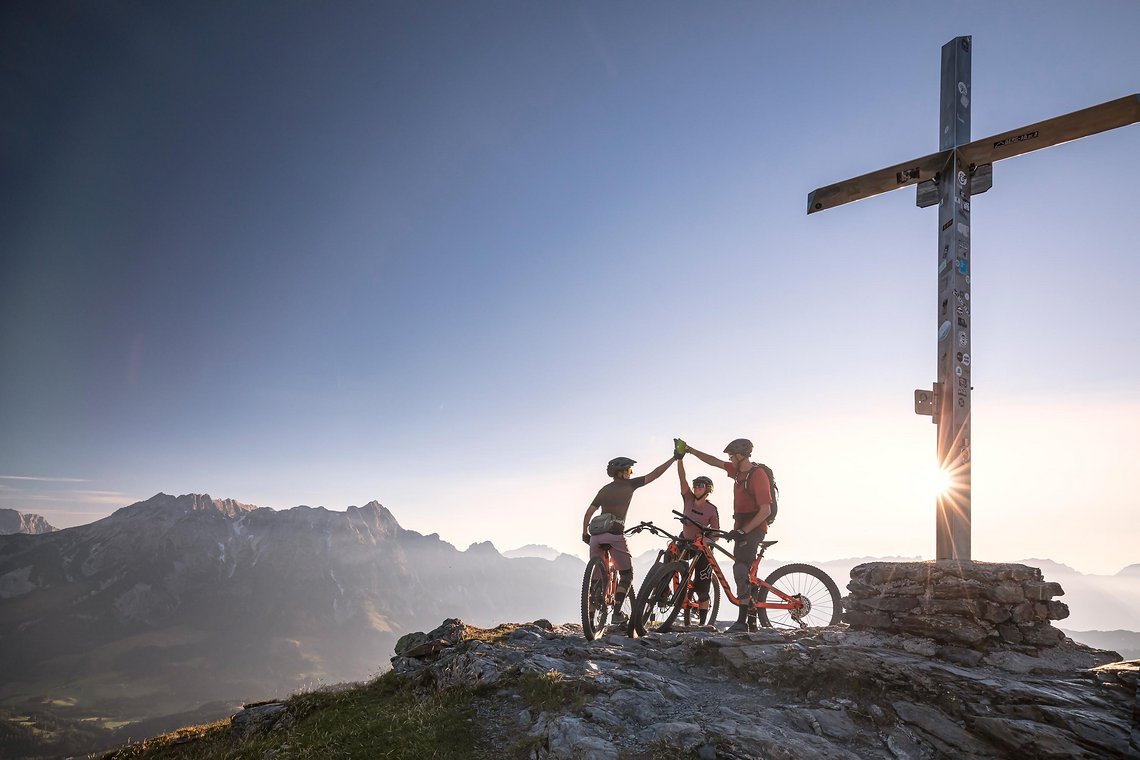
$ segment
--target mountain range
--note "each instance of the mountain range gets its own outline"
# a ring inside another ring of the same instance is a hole
[[[21,512],[16,510],[0,508],[0,535],[21,534],[40,534],[53,532],[57,530],[42,515]]]
[[[90,524],[41,535],[0,535],[0,706],[49,705],[69,716],[114,724],[188,711],[208,702],[262,698],[324,683],[358,680],[385,667],[398,635],[455,614],[480,623],[531,617],[539,606],[552,618],[575,619],[582,563],[573,557],[505,559],[488,541],[461,552],[436,536],[404,530],[386,508],[375,502],[341,512],[303,506],[279,511],[201,495],[157,495]]]
[[[455,616],[480,626],[545,618],[558,623],[577,620],[583,560],[534,543],[502,554],[489,542],[474,543],[463,552],[440,538],[403,529],[389,510],[376,502],[339,511],[301,506],[279,511],[206,495],[157,495],[90,524],[47,533],[0,535],[0,710],[49,711],[54,717],[110,727],[141,721],[150,734],[186,722],[185,714],[197,710],[198,720],[226,714],[234,703],[286,694],[307,686],[358,680],[385,668],[398,636]],[[1087,576],[1049,560],[1027,560],[1064,587],[1072,614],[1066,630],[1140,631],[1140,575],[1130,566],[1116,576]],[[851,568],[865,559],[816,562],[844,588]],[[654,560],[655,551],[634,558],[639,573]],[[784,562],[766,559],[767,573]]]

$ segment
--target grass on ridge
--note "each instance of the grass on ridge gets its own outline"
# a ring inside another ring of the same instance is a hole
[[[475,689],[416,690],[415,686],[400,681],[389,673],[363,686],[316,691],[295,695],[286,701],[290,715],[295,715],[297,723],[289,729],[275,731],[239,742],[232,735],[228,720],[184,729],[103,755],[104,760],[155,760],[171,758],[190,760],[258,760],[265,757],[288,758],[387,758],[393,760],[418,760],[422,758],[471,758],[478,735],[474,719]]]
[[[551,670],[544,674],[525,672],[512,677],[511,681],[529,706],[539,711],[552,711],[575,710],[582,707],[598,690],[585,682],[568,680],[559,671]]]

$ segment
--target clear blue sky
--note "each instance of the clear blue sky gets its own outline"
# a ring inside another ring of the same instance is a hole
[[[751,437],[782,482],[781,539],[796,558],[933,553],[934,507],[923,481],[934,457],[934,426],[912,413],[912,391],[935,380],[936,210],[915,208],[911,189],[806,217],[809,190],[937,149],[940,46],[956,35],[972,34],[975,139],[1140,91],[1140,2],[1082,3],[233,3],[5,2],[0,18],[0,506],[40,513],[60,527],[86,522],[155,492],[204,492],[264,506],[386,504],[405,526],[465,544],[491,538],[501,550],[533,541],[576,552],[579,521],[614,455],[637,458],[640,473],[663,461],[676,434],[711,452],[738,435]],[[1140,346],[1134,313],[1140,266],[1135,223],[1140,127],[1134,126],[997,164],[993,189],[973,204],[975,559],[1049,556],[1091,573],[1140,562],[1140,502],[1131,475],[1140,456]],[[672,472],[637,495],[633,516],[663,520],[678,501]]]

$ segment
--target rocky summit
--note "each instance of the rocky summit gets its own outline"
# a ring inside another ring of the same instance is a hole
[[[506,752],[525,745],[534,758],[607,758],[689,756],[703,758],[917,758],[1137,757],[1137,679],[1140,661],[1116,662],[1116,653],[1092,649],[1068,640],[1047,648],[991,646],[969,666],[946,657],[945,645],[931,638],[846,629],[772,630],[730,636],[709,628],[632,639],[618,632],[587,643],[576,625],[553,626],[543,621],[518,627],[496,643],[455,619],[431,632],[403,638],[392,668],[400,678],[432,684],[435,689],[505,683],[479,710],[488,746]],[[531,708],[509,684],[515,670],[543,674],[590,696],[584,702],[546,710]]]
[[[22,512],[10,509],[0,509],[0,535],[21,534],[29,534],[36,535],[54,532],[58,530],[53,526],[41,515]]]

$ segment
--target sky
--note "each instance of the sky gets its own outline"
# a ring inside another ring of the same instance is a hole
[[[641,475],[669,458],[675,435],[714,455],[732,438],[750,437],[782,487],[776,555],[806,560],[866,556],[934,556],[934,425],[913,413],[913,391],[935,381],[937,210],[917,208],[910,188],[806,217],[810,190],[937,150],[940,46],[958,35],[973,35],[973,139],[1140,92],[1140,2],[1079,3],[279,2],[216,3],[4,2],[0,13],[0,507],[41,514],[59,528],[83,524],[156,493],[202,493],[275,508],[385,504],[403,526],[459,545],[491,539],[501,551],[534,542],[584,556],[580,523],[612,456],[632,456]],[[1133,312],[1140,271],[1134,216],[1140,128],[1134,125],[996,164],[993,189],[973,201],[973,558],[998,561],[1047,556],[1085,572],[1110,574],[1140,560],[1140,505],[1132,476],[1140,459],[1140,344]],[[630,517],[666,523],[680,503],[674,470],[636,493]],[[688,475],[713,474],[722,513],[732,512],[728,478],[688,457]]]

